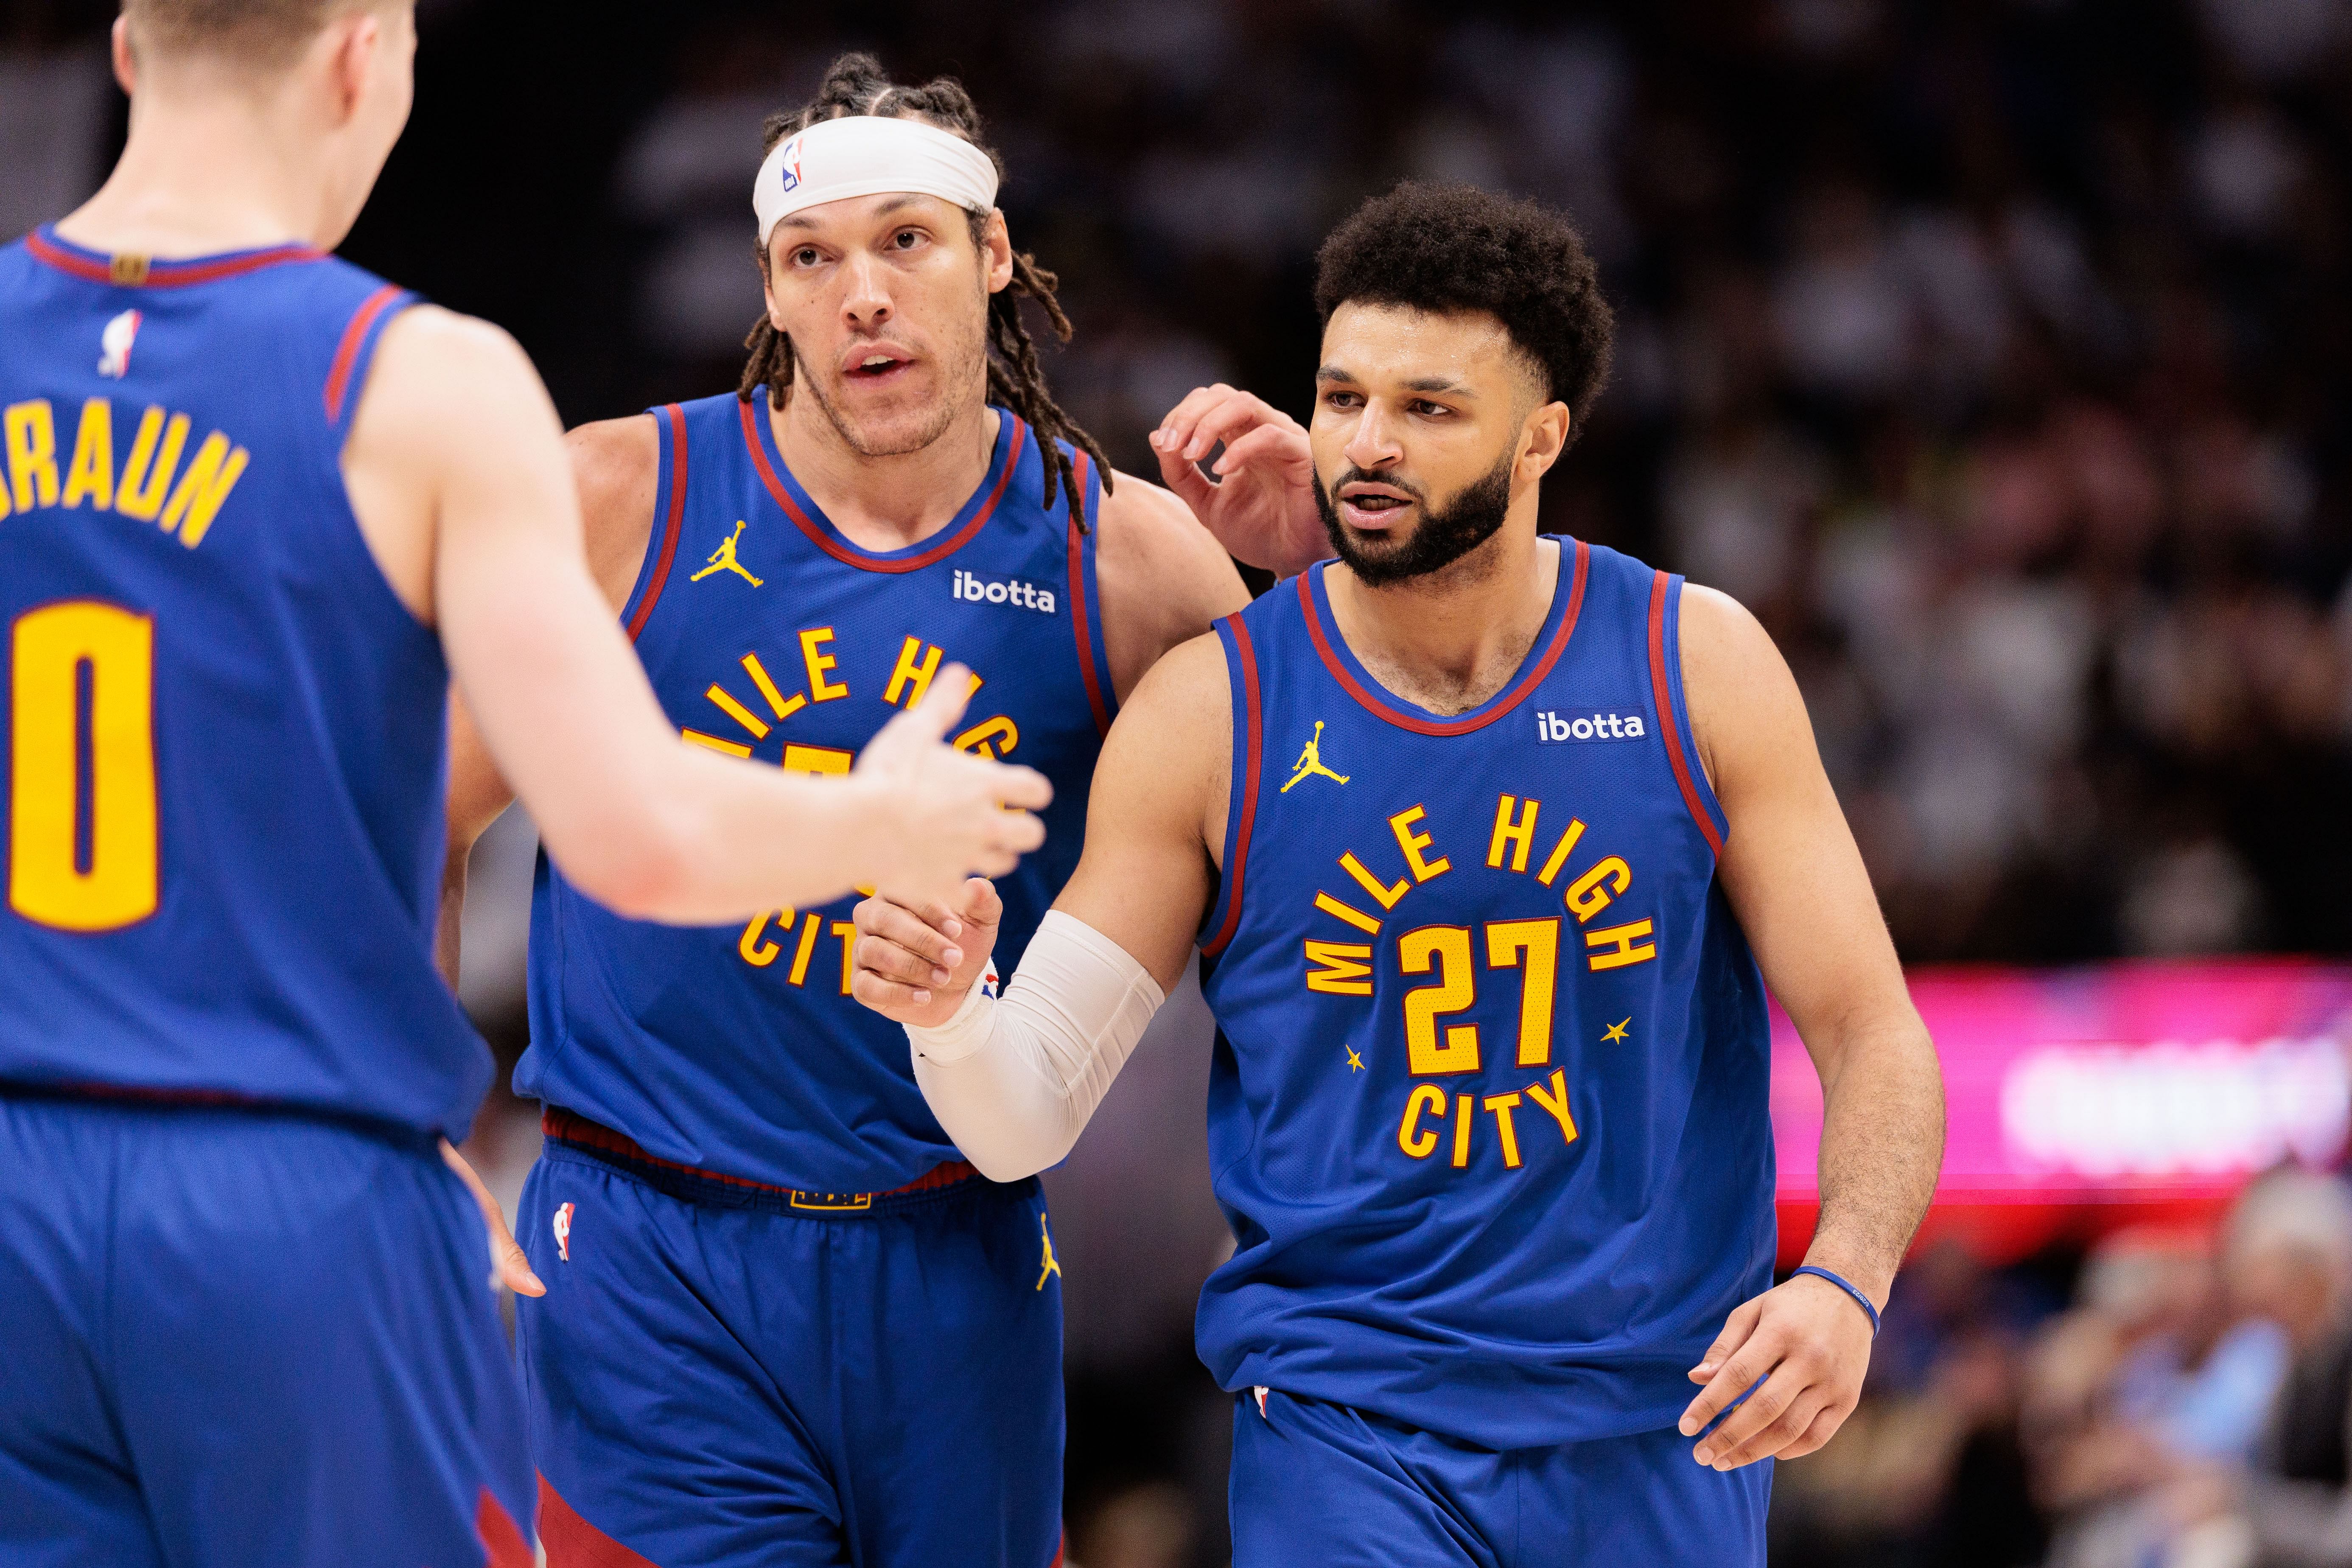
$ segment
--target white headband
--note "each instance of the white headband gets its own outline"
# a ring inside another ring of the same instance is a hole
[[[755,182],[753,205],[763,247],[780,220],[806,208],[839,200],[887,193],[914,193],[937,196],[967,209],[992,209],[999,183],[992,159],[972,143],[919,120],[854,114],[819,122],[779,143],[761,165]]]

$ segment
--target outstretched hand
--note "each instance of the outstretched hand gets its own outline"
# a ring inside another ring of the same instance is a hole
[[[546,1294],[546,1287],[531,1268],[525,1253],[512,1236],[499,1200],[451,1142],[444,1137],[438,1145],[444,1161],[467,1186],[482,1213],[494,1267],[489,1282],[495,1288],[501,1285],[521,1296],[541,1297]]]
[[[1053,787],[1042,773],[955,749],[945,742],[949,731],[961,718],[976,684],[966,667],[951,663],[937,672],[922,700],[887,722],[857,759],[853,776],[881,790],[894,830],[877,837],[874,884],[922,906],[956,897],[967,874],[1006,875],[1044,841],[1045,828],[1034,813],[1051,804]]]
[[[1003,915],[1002,900],[986,879],[974,878],[950,901],[909,906],[879,895],[864,900],[852,913],[857,935],[853,950],[852,994],[863,1005],[901,1024],[934,1027],[953,1016],[971,987],[985,976]]]
[[[1811,1275],[1800,1275],[1733,1310],[1722,1332],[1688,1376],[1706,1385],[1687,1407],[1678,1425],[1683,1436],[1696,1436],[1745,1393],[1748,1398],[1695,1447],[1694,1458],[1721,1472],[1767,1458],[1795,1458],[1817,1450],[1831,1439],[1858,1402],[1869,1358],[1874,1330],[1860,1306],[1832,1284]]]
[[[1209,532],[1237,560],[1282,575],[1292,575],[1330,553],[1327,533],[1315,500],[1313,460],[1307,432],[1296,420],[1254,395],[1219,383],[1192,392],[1167,415],[1150,440],[1159,456],[1163,482],[1184,500]],[[1221,441],[1226,449],[1213,466],[1213,479],[1197,465]]]

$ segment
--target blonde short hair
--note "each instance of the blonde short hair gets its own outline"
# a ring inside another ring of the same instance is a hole
[[[122,0],[122,10],[130,23],[134,44],[169,55],[204,54],[266,68],[289,65],[320,32],[339,16],[384,4],[384,0]]]

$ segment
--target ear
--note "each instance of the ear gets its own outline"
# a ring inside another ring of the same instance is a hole
[[[1564,451],[1571,423],[1571,414],[1565,403],[1551,401],[1531,409],[1523,422],[1519,453],[1514,467],[1514,484],[1528,484],[1540,479]]]
[[[383,46],[382,19],[373,10],[363,10],[348,16],[330,30],[332,101],[339,124],[350,122],[370,87],[377,51]]]
[[[988,293],[994,294],[1008,287],[1013,276],[1013,256],[1005,218],[1001,209],[993,209],[989,216],[982,248]]]
[[[136,95],[136,59],[131,38],[128,16],[118,16],[111,28],[110,40],[112,68],[115,79],[125,95]]]

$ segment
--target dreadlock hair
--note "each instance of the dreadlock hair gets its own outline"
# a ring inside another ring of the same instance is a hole
[[[986,366],[988,397],[1013,410],[1036,430],[1046,462],[1043,504],[1050,508],[1058,484],[1081,531],[1087,527],[1074,463],[1057,443],[1065,440],[1092,457],[1107,494],[1112,488],[1112,469],[1099,445],[1061,409],[1047,387],[1036,346],[1020,318],[1020,299],[1037,300],[1059,342],[1068,342],[1074,331],[1056,297],[1057,275],[1040,267],[1032,254],[1016,251],[1009,287],[989,296]],[[982,141],[982,116],[960,80],[943,76],[918,88],[895,85],[873,55],[856,51],[839,56],[829,68],[813,101],[799,111],[772,114],[764,124],[763,153],[815,122],[854,115],[922,119],[972,143],[989,157],[1002,182],[1005,174],[1003,157]],[[785,407],[794,375],[794,349],[763,313],[744,342],[751,353],[739,386],[739,398],[748,405],[763,384],[774,409]],[[985,247],[990,213],[966,209],[974,247]],[[764,246],[758,258],[763,279],[771,263]]]

